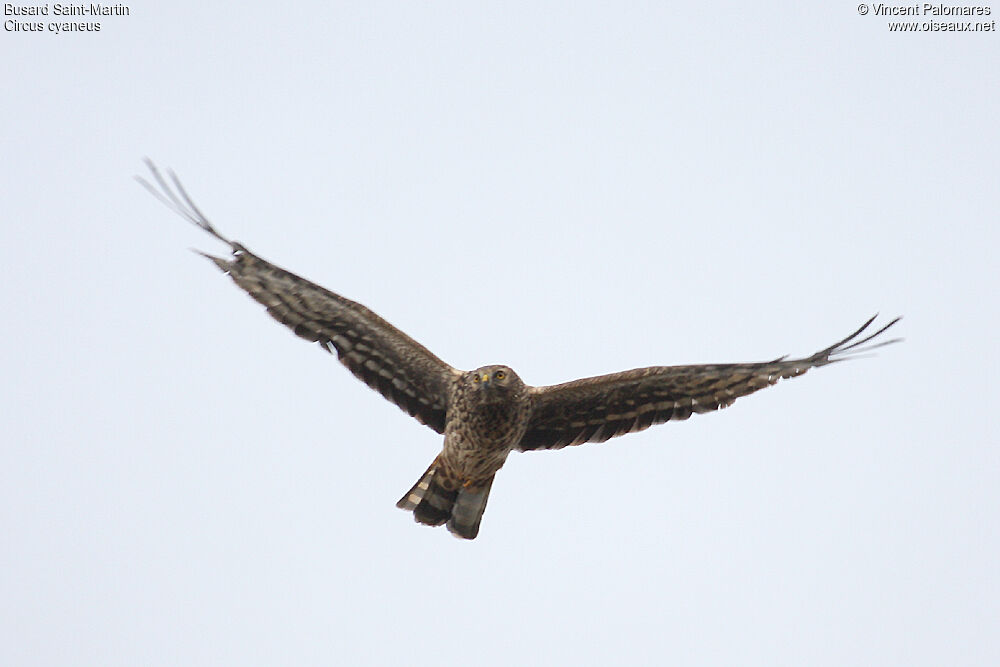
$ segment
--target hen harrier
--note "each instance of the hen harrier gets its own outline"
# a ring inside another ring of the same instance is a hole
[[[316,285],[253,254],[243,246],[221,235],[192,201],[173,172],[172,187],[151,162],[147,162],[158,188],[139,177],[138,181],[173,211],[231,247],[232,259],[205,255],[274,317],[300,337],[315,342],[338,358],[353,374],[423,424],[444,435],[443,449],[416,483],[396,504],[421,523],[434,526],[445,524],[454,535],[471,540],[477,536],[493,479],[511,451],[554,449],[590,442],[600,442],[665,422],[725,408],[737,398],[852,355],[899,341],[895,338],[863,347],[899,321],[898,317],[862,338],[875,316],[844,339],[805,358],[757,363],[647,367],[540,388],[527,385],[506,365],[487,365],[471,371],[456,370],[366,307]]]

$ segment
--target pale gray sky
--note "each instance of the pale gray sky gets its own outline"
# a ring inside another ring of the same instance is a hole
[[[0,664],[13,665],[491,664],[862,665],[986,665],[998,663],[1000,508],[996,375],[1000,43],[996,33],[889,33],[886,17],[860,16],[856,2],[683,4],[383,2],[213,5],[132,3],[130,17],[103,17],[100,34],[0,33],[4,77],[0,119],[0,177],[4,190],[0,307]],[[896,329],[906,343],[781,384],[722,411],[599,445],[513,456],[497,478],[479,539],[469,543],[416,524],[393,505],[437,454],[441,439],[366,388],[330,357],[286,332],[189,247],[220,251],[221,245],[173,215],[132,181],[146,155],[174,169],[219,229],[266,257],[371,307],[458,368],[508,362],[531,384],[546,384],[643,365],[756,360],[812,352],[849,332],[875,311],[906,317]]]

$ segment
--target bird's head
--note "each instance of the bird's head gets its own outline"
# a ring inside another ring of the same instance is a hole
[[[510,368],[504,365],[489,365],[470,371],[467,375],[467,380],[473,389],[487,395],[493,395],[498,396],[518,391],[524,388],[524,384],[516,373]]]

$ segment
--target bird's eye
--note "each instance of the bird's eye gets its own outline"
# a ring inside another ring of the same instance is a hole
[[[476,383],[478,383],[482,380],[477,372],[474,376],[474,382]]]
[[[504,371],[500,370],[497,370],[495,374],[495,378],[499,380],[500,380],[504,379],[506,375]]]

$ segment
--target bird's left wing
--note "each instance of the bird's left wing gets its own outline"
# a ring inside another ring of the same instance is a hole
[[[444,362],[424,347],[367,308],[281,268],[253,254],[240,244],[222,236],[189,198],[175,175],[171,174],[173,189],[151,161],[146,161],[158,188],[142,178],[137,179],[155,196],[178,214],[230,246],[233,259],[205,255],[254,299],[266,307],[269,314],[304,339],[317,342],[329,352],[336,351],[341,362],[357,377],[419,421],[440,433],[444,431],[449,387],[460,372]]]
[[[727,407],[739,398],[774,384],[780,379],[798,376],[811,369],[845,359],[854,354],[897,342],[893,339],[861,347],[884,332],[901,318],[896,318],[873,333],[857,340],[876,318],[872,317],[850,336],[808,357],[792,360],[781,358],[771,362],[736,364],[696,365],[644,368],[532,389],[533,413],[518,450],[554,449],[590,442],[600,442],[671,420],[685,420],[693,414],[714,411]]]

